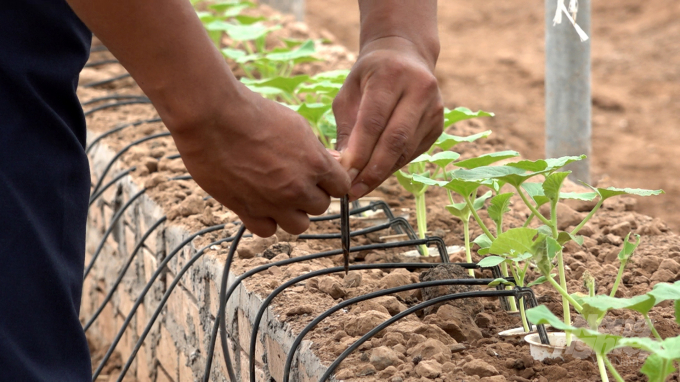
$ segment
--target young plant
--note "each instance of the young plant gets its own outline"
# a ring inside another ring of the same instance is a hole
[[[617,298],[605,295],[573,296],[575,302],[579,307],[579,311],[587,321],[590,328],[578,328],[564,323],[550,312],[548,308],[542,305],[528,310],[527,315],[530,320],[537,324],[550,324],[556,328],[572,334],[588,345],[595,352],[600,375],[603,381],[608,381],[607,369],[618,382],[625,381],[607,358],[607,354],[616,348],[628,347],[642,350],[650,353],[640,371],[648,377],[650,382],[663,382],[675,371],[674,362],[680,360],[680,336],[662,339],[649,317],[649,313],[653,307],[668,299],[675,302],[675,321],[680,324],[680,281],[673,284],[663,283],[655,285],[652,291],[646,294],[629,298]],[[611,309],[624,309],[636,312],[641,314],[652,333],[654,338],[642,337],[623,337],[605,333],[600,333],[597,329],[602,319]]]

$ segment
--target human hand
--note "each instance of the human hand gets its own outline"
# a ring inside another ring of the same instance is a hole
[[[341,197],[349,191],[350,181],[347,173],[318,140],[303,117],[291,110],[241,87],[240,92],[243,97],[237,104],[225,102],[219,114],[211,115],[182,128],[170,129],[187,168],[196,182],[213,197],[236,213],[250,231],[260,236],[270,236],[275,233],[277,224],[286,231],[293,234],[300,234],[309,227],[308,214],[317,215],[324,213],[330,204],[330,196]]]
[[[363,45],[359,57],[333,104],[333,109],[337,123],[337,149],[342,152],[341,162],[348,171],[352,181],[350,193],[351,200],[355,200],[374,189],[393,173],[430,148],[443,131],[443,105],[437,82],[433,73],[434,63],[423,54],[414,43],[401,37],[392,36],[375,40]]]

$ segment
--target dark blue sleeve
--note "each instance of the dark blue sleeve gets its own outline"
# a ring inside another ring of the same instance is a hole
[[[78,318],[81,297],[85,242],[85,228],[89,187],[89,169],[83,147],[86,139],[85,121],[76,94],[78,74],[88,57],[91,33],[63,0],[0,1],[0,381],[91,381],[91,370],[88,347]]]

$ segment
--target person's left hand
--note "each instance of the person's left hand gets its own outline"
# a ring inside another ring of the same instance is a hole
[[[418,156],[429,149],[443,131],[443,104],[434,72],[434,62],[424,57],[416,46],[409,40],[399,37],[387,37],[375,40],[362,47],[359,57],[333,104],[333,109],[337,123],[337,149],[342,153],[341,162],[348,171],[353,181],[349,199],[355,200],[379,186],[386,178]]]

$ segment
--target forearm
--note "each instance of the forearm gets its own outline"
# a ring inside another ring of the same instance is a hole
[[[421,55],[433,69],[438,57],[440,49],[437,26],[437,0],[359,0],[361,19],[360,50],[377,40],[392,37],[397,37],[407,40],[414,45]]]
[[[170,129],[181,130],[196,123],[206,110],[219,105],[211,105],[211,101],[220,102],[224,108],[224,99],[240,99],[240,87],[220,53],[211,42],[189,1],[185,0],[67,0],[76,13],[95,34],[123,64],[151,100]]]

